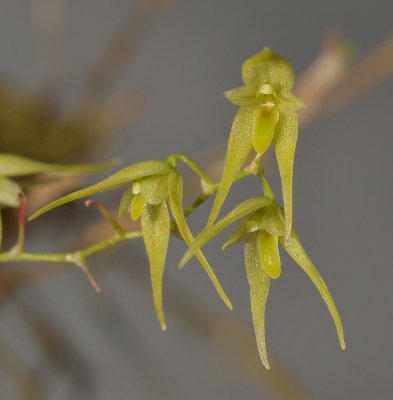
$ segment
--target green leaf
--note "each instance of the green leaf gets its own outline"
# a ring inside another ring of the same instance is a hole
[[[139,219],[146,204],[145,200],[141,194],[142,193],[138,193],[136,194],[135,194],[131,201],[130,210],[130,214],[131,218],[133,221],[137,221]]]
[[[246,239],[249,233],[247,229],[247,225],[246,221],[243,221],[235,228],[227,242],[226,241],[222,247],[222,250],[224,250],[230,246],[239,242]]]
[[[95,184],[65,196],[55,201],[50,203],[37,211],[29,217],[29,220],[35,219],[40,215],[59,206],[78,199],[90,196],[96,193],[112,189],[119,187],[136,179],[157,174],[165,174],[169,172],[169,166],[164,162],[157,160],[149,160],[151,161],[146,161],[135,164],[122,169],[109,177]]]
[[[15,182],[9,179],[2,177],[0,180],[0,209],[4,207],[10,207],[15,208],[19,207],[18,194],[23,192],[19,185]]]
[[[187,245],[191,245],[193,238],[184,215],[183,206],[183,182],[182,177],[175,171],[168,176],[169,182],[168,186],[169,194],[169,202],[172,213],[180,233]],[[219,282],[214,272],[202,252],[201,250],[196,251],[196,256],[213,284],[218,294],[229,309],[234,308]]]
[[[231,130],[223,173],[213,205],[208,219],[207,226],[211,226],[215,221],[224,202],[231,187],[237,176],[237,175],[251,150],[252,146],[252,142],[251,138],[253,127],[252,115],[255,107],[251,106],[244,106],[239,109],[235,117]]]
[[[146,203],[156,205],[162,203],[166,201],[168,196],[168,177],[167,173],[162,175],[156,175],[146,178],[140,180],[140,192],[144,199],[145,199]]]
[[[250,85],[251,86],[241,86],[224,92],[224,96],[232,103],[236,105],[241,106],[254,105],[258,103],[257,92],[258,94],[258,87]]]
[[[255,110],[253,114],[253,126],[252,141],[254,149],[258,154],[262,154],[266,152],[269,147],[272,140],[279,117],[279,113],[277,109],[269,110],[265,110],[264,108],[260,108]]]
[[[114,162],[90,165],[64,165],[50,164],[15,155],[11,154],[0,154],[0,176],[5,176],[9,177],[29,175],[41,173],[88,173],[98,171],[113,166]]]
[[[130,211],[130,207],[132,200],[133,196],[132,185],[130,185],[125,191],[122,196],[120,201],[119,208],[119,217],[121,218],[128,214]]]
[[[273,86],[276,91],[283,91],[285,92],[290,91],[294,84],[295,76],[292,65],[282,57],[276,54],[266,47],[265,49],[255,55],[244,62],[242,66],[242,77],[245,85],[253,85],[258,87],[263,83],[267,82]]]
[[[196,238],[181,260],[179,266],[181,268],[191,259],[195,251],[199,249],[207,242],[213,238],[225,228],[234,222],[245,217],[250,214],[266,206],[273,205],[272,201],[266,198],[254,198],[245,201],[237,206],[229,213],[215,224],[204,229]]]
[[[335,324],[340,344],[342,349],[345,349],[345,345],[344,334],[341,319],[332,297],[324,281],[306,253],[295,230],[292,230],[288,239],[280,238],[280,243],[287,252],[300,267],[305,271],[316,287],[326,304]]]
[[[244,256],[248,281],[250,289],[250,295],[252,316],[256,338],[258,349],[262,362],[267,369],[271,369],[270,368],[267,356],[265,337],[265,312],[270,283],[270,277],[265,272],[261,265],[256,242],[256,234],[249,236],[245,244]]]
[[[170,222],[169,213],[166,204],[161,204],[157,205],[147,205],[143,210],[141,220],[144,242],[149,261],[153,296],[156,313],[162,330],[166,330],[166,325],[164,315],[162,293],[163,275],[170,233]]]
[[[290,234],[292,226],[292,198],[293,170],[294,158],[298,133],[298,120],[296,112],[297,111],[289,110],[286,112],[280,112],[280,117],[277,124],[275,136],[275,151],[281,179],[283,199],[285,216],[286,236]]]
[[[267,274],[273,279],[277,279],[281,274],[281,262],[278,247],[278,237],[270,235],[265,231],[261,230],[257,232],[257,246],[261,264]]]

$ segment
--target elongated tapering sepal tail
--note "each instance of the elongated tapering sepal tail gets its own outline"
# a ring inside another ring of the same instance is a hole
[[[213,205],[208,219],[207,226],[211,226],[215,221],[233,183],[252,148],[252,142],[251,138],[253,127],[253,121],[252,119],[254,107],[252,106],[242,106],[238,111],[233,122],[230,134],[223,173]]]
[[[341,348],[345,349],[344,333],[340,316],[333,299],[323,279],[309,258],[303,247],[297,234],[293,229],[288,239],[280,238],[280,243],[286,251],[293,259],[306,273],[312,281],[326,304],[334,322],[337,332]]]
[[[141,222],[144,242],[148,257],[150,266],[150,271],[154,303],[158,320],[162,329],[166,331],[166,325],[163,308],[163,296],[162,292],[163,280],[163,276],[166,258],[170,233],[170,221],[169,214],[166,203],[156,205],[146,205],[142,211]]]
[[[267,369],[270,368],[267,356],[265,333],[265,312],[270,283],[271,278],[269,276],[264,270],[261,264],[256,242],[256,234],[252,235],[246,240],[244,254],[247,276],[250,289],[250,296],[252,316],[256,338],[258,349],[262,362]]]
[[[296,110],[288,110],[280,112],[280,115],[275,132],[274,142],[275,146],[275,151],[281,179],[281,180],[285,218],[286,238],[290,234],[292,226],[292,216],[293,212],[292,199],[293,171],[294,159],[298,134],[298,120]]]
[[[169,198],[169,202],[171,210],[179,231],[183,239],[187,245],[191,245],[193,238],[184,215],[183,206],[183,181],[181,176],[176,172],[172,172],[168,178],[169,182],[168,186]],[[213,284],[218,294],[229,309],[232,309],[233,307],[229,299],[218,280],[212,268],[201,251],[197,249],[196,256]]]
[[[90,196],[96,193],[101,192],[119,187],[136,179],[157,174],[166,174],[169,170],[167,163],[157,160],[150,160],[131,165],[118,171],[118,172],[99,182],[86,188],[79,190],[63,197],[43,207],[30,216],[29,220],[36,218],[40,215],[57,207],[75,200]]]

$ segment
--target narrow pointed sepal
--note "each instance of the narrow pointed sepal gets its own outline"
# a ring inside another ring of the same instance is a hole
[[[29,217],[29,220],[35,219],[42,214],[64,204],[68,203],[75,200],[90,196],[96,193],[101,192],[119,187],[134,180],[144,177],[159,174],[165,174],[169,172],[169,167],[167,163],[159,160],[150,160],[131,165],[118,171],[114,174],[96,184],[90,186],[72,193],[50,203],[37,211]]]
[[[232,233],[228,241],[223,244],[222,248],[223,252],[226,248],[246,239],[249,233],[247,229],[247,225],[246,222],[241,222],[235,229]]]
[[[252,147],[252,137],[253,122],[252,117],[255,107],[251,106],[242,106],[238,111],[233,122],[230,134],[224,168],[222,178],[219,184],[218,190],[208,219],[207,226],[211,226],[215,221],[226,198],[231,187],[234,182]]]
[[[161,204],[157,205],[146,205],[143,210],[141,217],[141,221],[143,234],[143,238],[149,261],[153,296],[156,313],[162,330],[166,330],[166,325],[163,308],[163,296],[162,292],[163,280],[163,276],[170,234],[170,222],[169,213],[166,204]]]
[[[168,186],[169,202],[172,213],[180,234],[187,245],[191,245],[193,238],[184,215],[183,206],[183,182],[182,177],[175,171],[168,176]],[[212,268],[209,264],[201,250],[197,250],[196,256],[213,284],[218,294],[229,309],[232,309],[233,307],[228,297],[222,287]]]
[[[264,198],[254,198],[245,201],[240,204],[224,217],[215,224],[204,229],[195,239],[179,263],[180,268],[184,266],[192,257],[197,250],[223,230],[225,228],[234,222],[247,216],[264,207],[274,204],[270,199]]]
[[[298,134],[298,120],[296,111],[292,110],[280,111],[280,117],[276,127],[274,140],[275,144],[275,151],[279,170],[281,178],[282,191],[285,217],[285,225],[286,237],[288,237],[291,231],[292,225],[292,213],[293,215],[292,197],[293,175],[294,159]]]
[[[281,263],[278,246],[278,237],[271,235],[264,231],[258,231],[256,240],[261,264],[267,274],[273,279],[277,279],[281,274]]]
[[[263,268],[260,261],[256,240],[256,235],[254,234],[246,240],[244,254],[247,276],[250,289],[250,296],[252,316],[256,338],[258,349],[262,362],[267,369],[270,369],[267,355],[265,335],[265,312],[271,277],[266,273]]]
[[[293,260],[303,269],[312,281],[326,304],[334,322],[341,348],[344,350],[345,346],[344,334],[341,319],[332,297],[323,279],[309,258],[301,243],[299,238],[295,230],[292,230],[288,239],[280,238],[280,243]]]

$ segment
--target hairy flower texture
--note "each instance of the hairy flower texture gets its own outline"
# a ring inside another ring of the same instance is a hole
[[[196,238],[181,261],[180,266],[185,265],[195,252],[225,228],[236,221],[241,221],[223,247],[224,249],[229,246],[240,241],[244,241],[244,254],[247,276],[250,289],[251,310],[258,349],[262,361],[266,368],[269,368],[265,340],[265,309],[271,279],[277,279],[281,273],[281,264],[279,252],[279,244],[304,271],[309,277],[316,287],[327,306],[336,327],[341,349],[345,348],[344,334],[340,317],[333,300],[324,281],[306,253],[294,228],[291,229],[290,235],[286,237],[284,211],[272,198],[265,197],[247,200],[239,205],[226,216],[211,226],[204,229]]]
[[[39,174],[79,173],[89,173],[101,170],[114,164],[112,163],[89,165],[62,165],[50,164],[11,154],[2,153],[0,156],[0,246],[2,237],[1,216],[1,210],[5,208],[18,208],[20,204],[19,194],[23,194],[26,181],[22,182],[20,178],[24,178]]]
[[[162,287],[165,263],[171,230],[169,209],[172,214],[178,230],[182,238],[189,245],[193,242],[193,237],[185,218],[183,208],[183,180],[168,157],[168,161],[154,160],[144,161],[127,167],[96,184],[67,195],[51,203],[39,210],[30,217],[30,220],[54,208],[74,200],[90,196],[96,193],[116,188],[125,185],[129,185],[121,199],[119,207],[120,217],[128,213],[133,220],[141,219],[141,224],[144,242],[149,261],[154,304],[161,329],[166,330],[166,324],[164,316]],[[211,280],[219,295],[227,306],[232,310],[232,304],[226,295],[212,269],[201,251],[197,250],[195,254]]]
[[[273,140],[282,183],[282,188],[285,216],[285,225],[286,237],[291,232],[292,220],[292,182],[294,157],[298,133],[297,112],[304,104],[291,93],[295,78],[294,70],[290,64],[280,56],[266,48],[243,63],[242,71],[243,86],[225,92],[226,98],[236,105],[240,106],[232,125],[223,173],[207,225],[211,226],[215,221],[231,187],[252,148],[260,155],[266,152]]]

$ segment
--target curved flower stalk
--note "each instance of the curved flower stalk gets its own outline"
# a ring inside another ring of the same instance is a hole
[[[21,204],[20,195],[24,193],[24,184],[20,182],[20,178],[24,178],[38,174],[71,173],[89,173],[98,171],[111,166],[113,162],[91,165],[62,165],[50,164],[11,154],[4,153],[0,155],[0,246],[2,237],[1,216],[1,210],[5,208],[18,208]]]
[[[260,155],[266,152],[273,141],[282,183],[282,188],[285,216],[285,224],[286,236],[290,234],[292,223],[292,181],[294,156],[298,132],[297,112],[304,104],[291,93],[295,78],[292,66],[284,59],[267,48],[245,61],[242,67],[243,86],[225,92],[225,97],[234,104],[240,106],[235,118],[231,129],[223,174],[218,190],[208,221],[207,226],[211,226],[215,221],[231,187],[236,177],[252,148]]]
[[[282,209],[273,199],[265,198],[247,200],[240,204],[226,216],[210,227],[204,229],[196,238],[182,259],[180,266],[185,265],[195,252],[225,228],[234,222],[240,220],[239,224],[223,247],[224,249],[229,246],[240,241],[244,242],[244,254],[247,276],[250,289],[250,295],[252,315],[258,348],[261,359],[266,368],[269,368],[265,340],[265,308],[271,280],[276,279],[281,275],[281,264],[279,252],[279,244],[304,271],[313,282],[327,306],[336,328],[341,348],[345,348],[344,334],[340,317],[332,297],[324,281],[306,253],[294,228],[291,229],[290,235],[286,238],[284,213]]]
[[[121,199],[119,207],[120,216],[129,213],[132,219],[137,221],[140,217],[144,242],[149,261],[153,296],[156,312],[161,327],[164,331],[166,327],[163,308],[162,289],[164,269],[170,234],[175,227],[183,239],[189,246],[193,242],[193,237],[186,221],[183,209],[183,179],[176,169],[176,159],[180,159],[190,166],[194,171],[200,175],[203,181],[210,180],[193,162],[183,155],[174,154],[165,161],[157,160],[144,161],[125,168],[98,183],[65,196],[45,206],[32,215],[29,219],[34,219],[43,213],[66,203],[104,191],[116,188],[124,185],[128,186]],[[212,269],[201,251],[197,250],[195,254],[211,280],[219,295],[227,306],[232,310],[232,304],[222,288]],[[175,224],[170,223],[169,209],[173,216]]]

